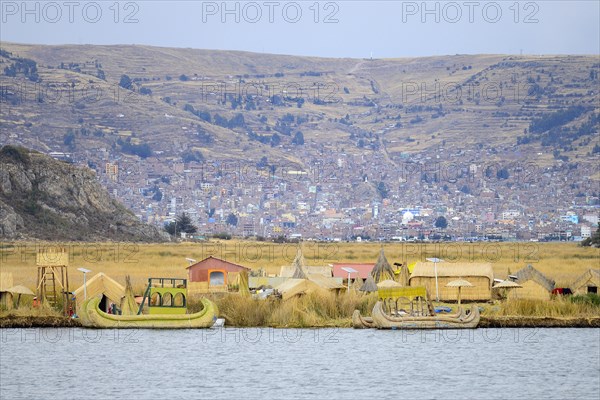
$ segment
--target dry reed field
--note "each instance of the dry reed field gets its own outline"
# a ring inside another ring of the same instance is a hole
[[[0,244],[0,271],[13,273],[14,284],[20,284],[35,290],[37,276],[36,253],[63,246],[69,253],[70,261],[69,275],[71,290],[82,285],[83,275],[76,268],[83,267],[92,270],[88,278],[99,272],[103,272],[123,284],[127,275],[131,275],[135,293],[142,291],[149,277],[166,277],[187,278],[186,268],[189,264],[186,258],[200,260],[211,255],[258,270],[262,269],[266,274],[278,274],[282,265],[290,265],[299,245],[237,240],[211,240],[207,242],[193,243],[189,242],[157,244],[107,243],[4,243]],[[581,274],[591,268],[597,268],[600,264],[600,248],[584,248],[572,243],[417,243],[329,243],[305,242],[301,245],[307,265],[325,265],[342,262],[365,262],[374,263],[382,245],[389,263],[423,261],[429,257],[439,257],[448,262],[491,262],[496,278],[504,279],[509,272],[514,273],[529,264],[556,282],[557,287],[567,286]]]

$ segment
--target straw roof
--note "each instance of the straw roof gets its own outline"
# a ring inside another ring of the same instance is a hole
[[[292,263],[293,269],[294,267],[294,272],[292,276],[293,279],[307,279],[307,275],[305,269],[305,261],[302,252],[300,248],[298,248],[296,256]]]
[[[315,283],[310,281],[307,279],[298,279],[292,278],[288,279],[280,285],[275,288],[282,296],[282,299],[285,300],[298,295],[306,294],[314,292],[323,291],[324,289],[319,286]]]
[[[121,305],[122,315],[134,315],[138,313],[139,307],[135,300],[135,297],[133,293],[130,276],[128,274],[126,277],[126,281],[125,296]]]
[[[15,294],[30,295],[34,295],[34,293],[28,288],[21,285],[17,285],[7,289],[6,291]]]
[[[347,287],[342,284],[340,280],[329,277],[325,277],[319,274],[308,274],[308,280],[318,285],[319,287],[330,290],[337,289],[344,289]]]
[[[14,285],[12,273],[8,272],[0,272],[0,291],[8,291],[6,290]]]
[[[388,279],[393,280],[394,276],[394,270],[393,270],[385,256],[383,248],[381,248],[378,258],[374,267],[371,273],[371,275],[376,283],[383,281]]]
[[[379,282],[377,285],[378,288],[399,287],[401,287],[403,286],[399,283],[395,281],[391,280],[386,280]]]
[[[408,269],[408,267],[406,263],[404,263],[404,264],[400,266],[400,272],[398,276],[398,282],[399,282],[401,286],[409,286],[410,273]]]
[[[446,287],[472,287],[475,286],[468,281],[463,279],[457,279],[459,280],[454,280],[446,284]]]
[[[493,282],[493,271],[491,263],[458,263],[442,262],[437,264],[437,273],[438,277],[484,277],[488,278],[490,282]],[[435,272],[434,263],[430,262],[418,262],[415,266],[411,275],[411,279],[415,277],[435,277]]]
[[[98,273],[86,282],[87,292],[88,299],[95,296],[103,294],[116,304],[121,304],[121,299],[125,294],[125,288],[113,279],[102,273]],[[83,301],[84,293],[84,287],[83,285],[74,291],[74,294],[79,301]]]
[[[239,290],[240,295],[245,296],[250,296],[248,271],[243,271],[238,274]]]
[[[493,286],[493,288],[522,288],[522,286],[515,282],[510,280],[507,280],[500,282]]]
[[[376,284],[372,275],[369,275],[359,290],[365,292],[376,292],[378,289]]]
[[[589,269],[589,270],[585,272],[581,275],[571,284],[570,289],[576,289],[586,284],[590,281],[596,285],[596,286],[600,286],[600,270]]]
[[[547,277],[540,272],[534,268],[530,264],[524,268],[520,270],[515,274],[519,283],[523,283],[527,281],[531,280],[537,283],[544,288],[549,291],[553,290],[555,285],[555,281]]]

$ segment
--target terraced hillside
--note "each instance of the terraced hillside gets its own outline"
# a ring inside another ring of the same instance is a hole
[[[36,46],[2,43],[1,69],[5,71],[0,81],[3,87],[2,134],[4,139],[42,150],[77,152],[102,147],[136,153],[144,145],[168,158],[200,153],[205,157],[258,160],[266,154],[270,160],[286,160],[302,164],[306,156],[299,156],[296,132],[301,131],[305,143],[301,150],[315,157],[326,150],[358,154],[383,151],[391,161],[416,153],[455,148],[486,148],[544,155],[537,161],[550,163],[559,156],[580,160],[594,151],[595,142],[590,140],[597,129],[586,129],[586,124],[598,127],[599,62],[596,56],[541,56],[463,55],[410,59],[365,60],[347,59],[326,59],[220,51],[162,48],[143,46]],[[528,132],[533,121],[569,111],[535,132]],[[33,60],[37,69],[35,76],[27,75],[19,59]]]

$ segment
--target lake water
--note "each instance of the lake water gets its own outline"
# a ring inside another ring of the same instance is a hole
[[[600,399],[600,329],[490,329],[443,331],[391,331],[336,329],[306,330],[259,328],[238,329],[219,328],[207,330],[160,331],[156,330],[2,329],[0,347],[0,399],[36,398],[45,399],[113,398],[148,399],[200,398],[205,399],[385,399],[432,399],[538,399],[551,398]]]

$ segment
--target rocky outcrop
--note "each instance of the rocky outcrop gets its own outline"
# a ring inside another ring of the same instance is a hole
[[[0,239],[28,239],[102,241],[106,240],[123,241],[164,241],[164,236],[154,227],[142,223],[127,209],[111,197],[96,179],[93,171],[56,160],[40,153],[16,146],[5,146],[0,149]]]

